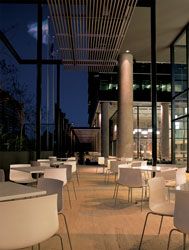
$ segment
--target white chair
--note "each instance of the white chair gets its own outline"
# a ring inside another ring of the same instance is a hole
[[[65,184],[67,184],[67,169],[65,168],[50,168],[48,169],[44,169],[44,178],[48,178],[55,179],[63,181],[64,185],[65,187],[66,185],[68,195],[69,203],[71,209],[72,205],[71,207],[71,201],[69,189],[68,185]]]
[[[103,168],[103,172],[104,174],[105,162],[105,157],[99,156],[98,159],[98,164],[96,168],[96,174],[98,172],[98,168],[101,167]]]
[[[61,236],[57,232],[59,228],[59,224],[57,208],[57,193],[52,195],[42,196],[41,197],[10,201],[4,202],[0,202],[0,249],[17,249],[29,247],[33,246],[37,244],[40,245],[40,243],[54,236],[58,236],[61,241],[61,249],[63,250],[63,242]]]
[[[48,159],[37,159],[37,160],[40,164],[40,166],[45,167],[50,167],[50,160]]]
[[[55,162],[57,162],[57,157],[55,156],[49,156],[50,166]]]
[[[175,228],[170,231],[168,241],[167,250],[169,250],[170,242],[173,231],[177,231],[181,233],[183,233],[183,249],[185,249],[186,241],[186,234],[189,234],[189,212],[188,214],[189,208],[189,192],[187,191],[176,191],[175,198],[175,203],[174,220],[174,224]]]
[[[158,234],[160,234],[162,224],[163,220],[163,217],[166,216],[172,217],[174,213],[174,204],[169,202],[166,198],[166,192],[165,181],[163,177],[156,177],[154,178],[153,178],[148,181],[149,187],[149,207],[151,211],[147,213],[143,229],[139,247],[139,250],[141,249],[141,247],[146,226],[148,218],[149,215],[152,214],[156,215],[161,216],[161,219]]]
[[[186,168],[178,168],[176,172],[176,186],[179,186],[187,182],[186,175]]]
[[[168,193],[168,198],[170,201],[170,196],[172,188],[173,189],[175,189],[176,185],[176,181],[177,169],[175,168],[171,169],[168,169],[162,170],[159,172],[158,172],[156,176],[159,177],[159,176],[164,178],[165,181],[165,185],[167,189]]]
[[[129,198],[131,197],[131,203],[132,201],[132,189],[135,188],[141,188],[141,209],[142,211],[143,198],[144,190],[142,189],[146,188],[146,186],[142,178],[142,175],[140,169],[124,168],[119,168],[119,177],[115,185],[113,198],[115,198],[115,205],[116,205],[118,193],[119,187],[120,185],[128,187],[128,203],[130,200]]]
[[[32,177],[30,173],[28,173],[21,171],[13,169],[11,168],[18,168],[18,169],[22,167],[31,167],[31,164],[11,164],[10,167],[10,172],[9,179],[14,182],[22,184],[29,184],[36,183],[37,180],[33,178]]]
[[[77,167],[77,161],[75,160],[70,160],[66,159],[68,160],[63,164],[70,165],[72,165],[72,173],[76,175],[78,186],[79,184],[79,173]]]
[[[68,157],[67,160],[70,161],[76,161],[76,157]]]
[[[3,169],[0,169],[0,182],[4,182],[5,180],[5,174]]]
[[[118,167],[120,167],[123,163],[125,166],[125,163],[126,165],[125,160],[117,160],[115,161],[110,161],[110,170],[109,168],[107,172],[106,170],[105,178],[105,182],[107,183],[109,182],[109,178],[112,173],[114,176],[114,181],[115,183],[118,175]],[[127,164],[126,166],[128,166]]]
[[[110,170],[111,162],[113,161],[117,161],[117,160],[114,156],[114,158],[109,156],[108,158],[105,158],[105,165],[106,167],[104,173],[105,171],[105,180],[106,182],[106,178],[108,174],[108,173]]]
[[[70,246],[71,250],[72,248],[72,247],[70,235],[66,218],[63,212],[63,192],[62,194],[63,186],[63,181],[55,179],[45,178],[40,178],[38,181],[37,187],[42,190],[46,190],[47,191],[47,195],[56,194],[58,195],[57,203],[58,213],[60,215],[63,217],[66,228],[67,233]]]
[[[70,165],[66,164],[62,164],[58,167],[61,168],[66,168],[66,172],[67,184],[71,183],[72,184],[75,197],[76,201],[77,199],[77,198],[75,186],[74,182],[72,178],[72,172],[73,174],[72,169],[72,165],[68,164]]]
[[[131,163],[133,159],[134,158],[129,157],[125,157],[126,164],[127,163]]]

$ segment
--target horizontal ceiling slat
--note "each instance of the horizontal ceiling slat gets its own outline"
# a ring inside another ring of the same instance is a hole
[[[48,0],[48,4],[50,11],[50,13],[53,24],[58,45],[62,54],[63,63],[70,68],[72,64],[76,68],[82,68],[81,64],[85,70],[94,71],[98,70],[103,72],[112,71],[117,64],[117,57],[124,38],[134,10],[138,0],[95,0]]]

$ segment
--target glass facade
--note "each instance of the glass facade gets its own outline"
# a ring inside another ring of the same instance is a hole
[[[171,46],[172,64],[172,120],[173,134],[172,147],[173,159],[176,163],[180,163],[188,161],[188,155],[189,153],[187,149],[188,145],[187,141],[188,135],[188,130],[189,122],[188,124],[189,114],[188,110],[189,103],[188,94],[189,96],[188,79],[188,39],[187,39],[189,32],[188,33],[189,27],[187,26],[185,30],[181,33]]]
[[[151,113],[151,109],[150,102],[148,105],[146,102],[146,105],[138,106],[134,104],[133,111],[133,132],[134,146],[133,144],[134,150],[133,157],[137,159],[146,159],[151,160],[152,156],[152,128]],[[157,110],[157,157],[159,161],[163,160],[162,157],[161,138],[162,120],[161,122],[162,112],[161,105],[162,104],[158,103]],[[111,121],[110,132],[110,152],[112,155],[116,155],[117,128],[117,113],[112,117]],[[169,154],[166,160],[171,160],[171,129],[169,126],[169,143],[168,141],[169,149]],[[168,115],[170,118],[171,109],[169,106],[169,111]]]

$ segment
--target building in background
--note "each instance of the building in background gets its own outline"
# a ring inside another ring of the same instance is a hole
[[[136,158],[151,159],[152,149],[152,141],[151,134],[152,136],[151,107],[151,82],[150,63],[133,63],[133,96],[134,100],[133,107],[133,118],[134,116],[133,128],[134,148],[133,157]],[[109,153],[112,155],[117,155],[117,111],[119,72],[113,72],[111,73],[93,73],[89,74],[89,87],[88,100],[89,124],[93,127],[100,126],[99,119],[101,116],[101,103],[107,102],[109,107],[109,126],[110,130],[109,137]],[[157,132],[158,144],[158,159],[163,160],[171,160],[171,128],[170,124],[171,112],[171,64],[157,64],[157,100],[158,128]],[[165,156],[161,148],[162,122],[162,106],[166,105],[168,106],[169,132],[169,152]],[[100,151],[101,147],[100,138],[98,140],[96,151]],[[98,137],[102,137],[100,131]]]

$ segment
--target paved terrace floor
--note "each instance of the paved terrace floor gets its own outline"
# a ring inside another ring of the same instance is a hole
[[[96,166],[79,166],[80,178],[80,184],[78,187],[76,181],[78,200],[74,199],[73,191],[71,192],[72,198],[72,209],[69,208],[67,193],[64,192],[65,205],[64,212],[66,214],[70,230],[73,247],[73,250],[136,250],[138,247],[145,218],[146,213],[149,211],[147,203],[145,204],[142,213],[140,209],[140,204],[127,204],[127,189],[122,187],[120,189],[118,202],[116,208],[114,205],[114,201],[112,198],[114,188],[113,175],[110,179],[109,184],[105,184],[103,174],[96,174]],[[157,235],[160,218],[159,216],[151,216],[147,227],[142,247],[143,250],[162,250],[167,248],[168,233],[173,226],[172,218],[165,218],[162,228],[161,235]],[[41,244],[41,250],[56,250],[60,249],[59,241],[55,237]],[[182,250],[182,235],[178,233],[174,233],[174,236],[172,237],[171,250]],[[64,250],[70,250],[63,222],[60,220],[60,233],[62,234],[64,242]],[[133,191],[133,198],[140,197],[140,192]],[[189,245],[188,243],[186,249],[189,249]]]

